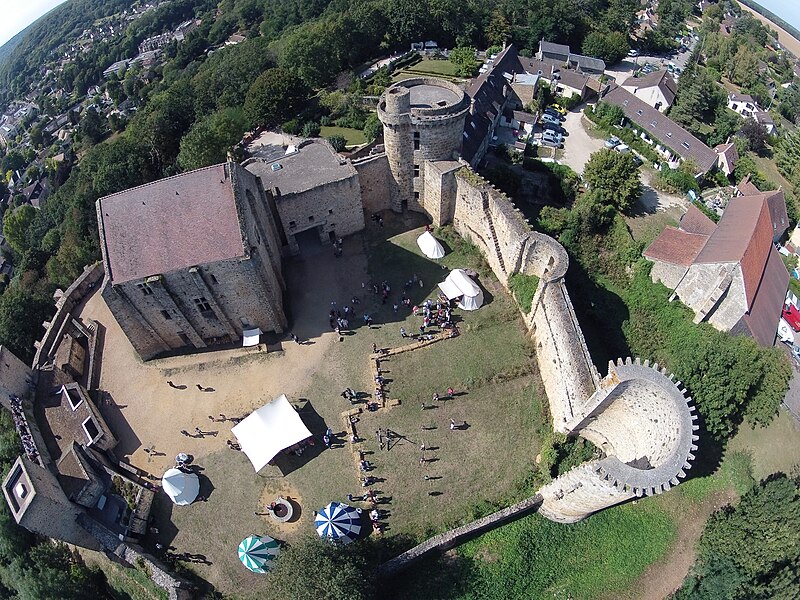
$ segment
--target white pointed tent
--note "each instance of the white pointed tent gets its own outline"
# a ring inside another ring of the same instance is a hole
[[[171,468],[162,476],[162,488],[164,491],[176,505],[189,505],[197,498],[199,491],[199,477],[194,473],[187,473],[175,468]]]
[[[484,299],[483,293],[480,287],[461,269],[453,269],[447,277],[444,282],[438,284],[438,286],[449,300],[460,297],[462,298],[458,305],[462,310],[476,310],[482,306]]]
[[[444,249],[439,241],[429,232],[427,230],[417,238],[417,243],[420,249],[426,257],[436,260],[444,257],[445,253]]]
[[[289,402],[286,396],[282,394],[266,405],[256,410],[232,428],[232,432],[236,437],[242,450],[250,460],[257,472],[270,462],[279,452],[296,444],[312,436],[295,409]]]

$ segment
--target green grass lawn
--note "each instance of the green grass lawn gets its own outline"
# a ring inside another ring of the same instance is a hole
[[[425,597],[425,589],[436,589],[439,599],[520,600],[538,598],[593,598],[605,591],[624,588],[637,578],[648,565],[663,556],[675,535],[676,527],[667,512],[651,501],[615,507],[599,513],[580,523],[568,525],[552,522],[538,515],[530,516],[483,535],[438,560],[428,562],[407,576],[401,590],[390,596],[398,600]]]
[[[364,144],[368,141],[362,130],[333,126],[321,126],[320,137],[327,138],[334,136],[341,136],[345,138],[347,146],[355,146]]]
[[[455,77],[457,76],[457,67],[448,60],[439,60],[423,59],[423,60],[408,68],[406,70],[414,72],[425,73]]]
[[[757,479],[762,479],[775,472],[783,472],[789,474],[800,472],[800,426],[785,409],[781,409],[779,415],[766,427],[753,429],[746,423],[741,426],[736,436],[732,439],[727,448],[728,452],[735,452],[746,453],[752,457],[753,476]]]

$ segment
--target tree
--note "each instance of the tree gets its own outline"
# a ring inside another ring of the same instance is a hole
[[[508,40],[510,34],[511,28],[509,23],[505,16],[498,10],[492,11],[491,19],[486,30],[486,37],[490,44],[500,47]],[[487,49],[487,54],[490,54]]]
[[[449,54],[449,60],[456,68],[456,74],[461,77],[472,77],[478,70],[479,64],[476,58],[476,49],[469,47],[459,47],[451,50]]]
[[[42,323],[52,314],[53,308],[51,300],[46,294],[26,291],[11,286],[0,298],[0,344],[9,347],[13,353],[26,362],[32,361],[34,350],[34,342],[40,339],[42,332]]]
[[[602,59],[609,66],[615,64],[625,57],[630,49],[630,45],[626,34],[616,31],[605,33],[596,31],[589,34],[584,40],[582,48],[584,54]]]
[[[756,598],[796,598],[800,590],[800,581],[797,577],[800,552],[800,481],[778,473],[761,482],[745,494],[737,506],[727,506],[714,513],[708,521],[699,543],[697,564],[676,596],[678,600],[709,598],[741,599]]]
[[[327,139],[335,151],[340,152],[344,151],[346,147],[346,140],[343,136],[339,135],[334,135],[327,138]]]
[[[597,191],[597,198],[601,203],[612,206],[623,212],[628,211],[641,195],[642,191],[638,168],[631,153],[622,153],[607,149],[603,149],[592,154],[584,169],[583,177],[593,191]]]
[[[214,113],[196,123],[181,141],[178,157],[178,165],[183,171],[187,171],[224,162],[228,154],[241,140],[247,128],[247,119],[242,108],[228,108]]]
[[[27,233],[36,215],[36,209],[27,203],[14,210],[10,210],[6,211],[3,221],[3,233],[7,241],[14,251],[21,255],[30,247],[27,238]]]
[[[378,118],[376,113],[371,113],[367,119],[363,131],[368,141],[371,142],[383,135],[383,126]]]
[[[93,108],[88,108],[85,112],[80,124],[79,131],[84,139],[88,140],[90,145],[95,145],[101,141],[105,133],[102,120],[97,110]]]
[[[295,600],[316,600],[323,598],[334,600],[366,600],[372,597],[373,585],[371,574],[367,571],[367,562],[364,557],[368,547],[367,542],[343,546],[335,545],[316,538],[305,538],[284,551],[270,573],[270,586],[276,591],[277,595]]]
[[[776,162],[780,171],[796,188],[800,188],[800,129],[794,129],[785,133],[782,137],[777,147]]]
[[[293,117],[300,111],[308,97],[308,89],[300,79],[287,70],[280,68],[273,68],[262,73],[253,83],[247,93],[244,104],[244,110],[252,126],[259,127],[269,127],[277,125]]]
[[[741,127],[738,134],[747,140],[749,150],[759,154],[766,149],[768,135],[764,126],[752,119],[747,119]]]

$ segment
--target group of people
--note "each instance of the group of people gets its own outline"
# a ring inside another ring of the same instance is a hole
[[[12,416],[16,429],[19,435],[24,449],[28,458],[39,463],[39,453],[35,443],[28,427],[27,421],[22,406],[22,399],[15,395],[11,395],[10,401]]]

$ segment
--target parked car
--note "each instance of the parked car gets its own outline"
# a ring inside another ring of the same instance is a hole
[[[549,147],[560,148],[561,146],[561,141],[555,141],[543,138],[541,141],[541,145],[544,146]]]
[[[561,135],[566,135],[566,129],[561,125],[550,123],[543,123],[542,126],[543,130],[548,131],[552,131]]]
[[[563,141],[563,137],[561,134],[551,130],[544,130],[542,134],[542,140],[547,142],[554,143],[560,145]]]
[[[622,143],[614,147],[614,151],[615,150],[620,153],[625,154],[630,153],[631,151],[630,147],[626,144]]]
[[[555,104],[548,107],[550,110],[551,109],[557,113],[558,113],[558,115],[562,117],[566,116],[567,110],[563,107]],[[546,110],[547,113],[547,108]]]
[[[549,123],[553,124],[560,125],[561,121],[560,118],[556,117],[546,112],[542,114],[541,119],[542,123]]]
[[[617,146],[621,143],[621,140],[617,137],[616,136],[612,136],[605,141],[605,147],[611,149],[615,148]]]
[[[639,55],[639,51],[635,49],[632,49],[628,51],[628,56],[631,57],[638,57]]]
[[[793,304],[789,303],[789,304],[785,306],[782,312],[782,317],[790,326],[795,332],[800,332],[800,312]]]

